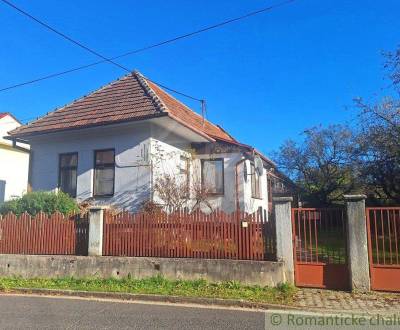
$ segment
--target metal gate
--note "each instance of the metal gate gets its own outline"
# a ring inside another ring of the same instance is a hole
[[[333,208],[321,209],[323,208],[293,208],[292,213],[293,243],[294,250],[295,280],[297,286],[304,287],[311,287],[333,289],[349,289],[349,275],[347,262],[345,213],[343,209]]]
[[[399,251],[400,247],[400,207],[384,208],[367,208],[366,211],[369,255],[371,282],[371,286],[373,290],[390,291],[395,291],[400,292],[400,255]]]

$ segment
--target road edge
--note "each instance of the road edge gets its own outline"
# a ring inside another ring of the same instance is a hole
[[[206,306],[215,305],[213,306],[242,308],[268,310],[303,310],[303,308],[296,306],[253,302],[244,300],[213,298],[199,297],[179,296],[173,296],[149,294],[136,294],[130,293],[108,292],[91,291],[71,290],[50,289],[34,288],[12,288],[14,289],[1,290],[0,293],[9,294],[29,294],[53,296],[79,297],[86,298],[92,298],[144,302],[183,304],[190,304]]]

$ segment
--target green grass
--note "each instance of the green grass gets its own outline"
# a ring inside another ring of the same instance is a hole
[[[278,304],[291,304],[296,290],[293,286],[285,283],[274,287],[246,286],[234,281],[215,283],[211,283],[204,280],[168,280],[162,277],[152,277],[145,279],[134,279],[130,278],[122,279],[76,279],[72,278],[52,279],[33,279],[11,278],[0,278],[0,290],[7,291],[18,288],[33,288],[54,289],[75,290],[124,293],[168,295],[175,296],[220,298],[227,299],[240,299],[253,302],[258,302]]]
[[[314,231],[312,231],[312,237],[310,241],[310,236],[308,231],[306,236],[302,235],[303,242],[301,242],[301,248],[304,249],[304,245],[303,244],[307,243],[306,249],[303,252],[303,258],[311,258],[312,253],[313,260],[316,261],[316,253],[318,252],[319,262],[339,263],[341,264],[346,262],[346,246],[345,237],[343,232],[340,227],[339,229],[335,230],[334,229],[328,232],[324,230],[318,230],[316,236]],[[317,246],[315,240],[317,236],[318,239]]]

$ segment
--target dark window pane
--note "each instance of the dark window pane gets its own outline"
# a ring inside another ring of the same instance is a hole
[[[60,166],[62,167],[66,167],[77,166],[78,159],[78,155],[76,153],[74,154],[61,154],[60,157]]]
[[[114,150],[107,150],[105,151],[96,151],[96,165],[114,164]]]
[[[95,162],[94,185],[94,195],[97,196],[113,195],[114,191],[115,163],[114,165],[115,155],[114,150],[104,150],[100,151],[95,151]]]
[[[202,163],[202,180],[203,186],[209,193],[220,194],[224,194],[224,186],[223,169],[224,163],[223,165],[223,160],[204,160]]]
[[[60,190],[68,194],[72,197],[76,197],[76,191],[77,173],[76,169],[63,169],[65,170],[61,170],[60,177]]]
[[[95,194],[98,195],[112,195],[114,191],[114,168],[104,168],[100,169],[96,169],[95,172]]]
[[[59,160],[59,189],[64,192],[68,194],[72,197],[76,197],[77,183],[77,176],[78,154],[76,153],[72,153],[68,154],[61,154]]]

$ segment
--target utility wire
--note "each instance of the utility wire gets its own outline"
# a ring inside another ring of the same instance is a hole
[[[212,25],[203,28],[189,33],[185,34],[151,45],[147,46],[131,51],[127,52],[123,54],[100,61],[88,64],[63,71],[38,78],[13,85],[0,89],[0,92],[24,86],[30,84],[53,78],[84,69],[95,66],[102,63],[113,61],[117,59],[139,53],[183,39],[205,32],[210,30],[215,29],[234,22],[244,19],[278,8],[296,1],[297,0],[287,0],[268,7],[263,8],[259,10],[251,12],[241,16],[234,18]],[[164,88],[171,91],[178,92],[173,90],[159,84],[155,82],[152,82]],[[6,0],[0,0],[8,4],[10,3]],[[183,94],[184,97],[188,95]],[[200,100],[195,98],[194,98],[196,100]]]
[[[7,0],[1,0],[1,1],[19,12],[24,15],[51,31],[57,34],[70,42],[87,51],[101,58],[105,61],[110,63],[126,71],[130,72],[131,70],[107,58],[99,53],[84,45],[78,41],[75,40],[63,33],[57,30],[41,20],[40,20]]]
[[[7,0],[1,0],[1,1],[19,12],[24,15],[33,20],[44,27],[83,49],[101,58],[103,61],[98,62],[95,64],[106,62],[108,62],[130,73],[131,73],[131,70],[108,58],[88,47],[84,45],[80,42],[75,40],[63,33],[57,30],[41,20],[40,20]],[[203,100],[194,97],[163,85],[149,79],[147,79],[157,85],[170,91],[183,96],[197,101],[202,102]],[[93,63],[88,66],[94,65]],[[72,70],[67,70],[70,71]],[[53,76],[55,75],[50,75]]]

